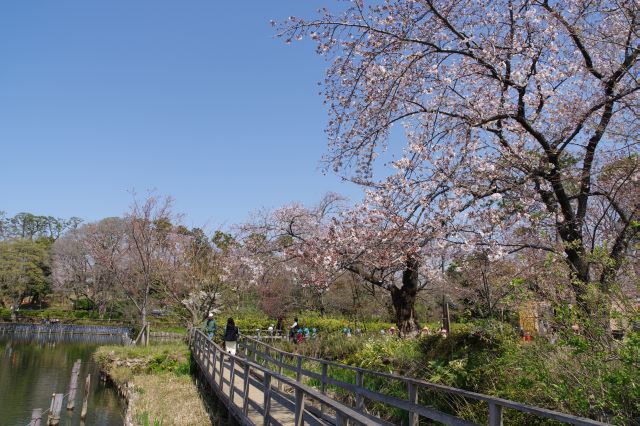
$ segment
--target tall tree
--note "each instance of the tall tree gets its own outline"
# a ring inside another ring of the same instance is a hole
[[[158,258],[163,249],[172,224],[178,221],[172,210],[172,199],[168,197],[160,197],[151,193],[143,200],[138,199],[135,194],[129,212],[124,216],[127,225],[128,269],[121,282],[126,295],[136,307],[139,312],[141,327],[147,330],[145,341],[148,343],[148,313],[151,289],[155,279],[159,278],[161,270]]]
[[[124,274],[128,270],[127,243],[127,223],[121,218],[114,217],[103,219],[97,222],[84,225],[67,233],[53,244],[53,260],[52,264],[54,284],[60,289],[72,291],[77,298],[83,297],[89,300],[96,308],[101,318],[105,315],[108,303],[115,298],[120,285],[124,280]]]
[[[25,297],[30,296],[40,298],[48,292],[49,286],[49,259],[47,247],[42,243],[25,240],[11,240],[7,241],[0,241],[0,295],[2,304],[9,304],[12,308],[12,316]]]
[[[220,262],[222,252],[215,247],[213,243],[202,229],[196,228],[189,230],[180,226],[174,226],[166,229],[157,262],[159,271],[157,282],[157,290],[165,297],[165,301],[175,308],[177,312],[189,326],[197,326],[206,318],[209,312],[213,312],[219,309],[222,285],[220,277],[222,273],[222,266]],[[221,232],[216,232],[213,241],[221,241],[225,240]]]
[[[326,11],[316,20],[288,19],[280,34],[290,40],[309,36],[318,42],[318,51],[332,60],[324,85],[331,118],[328,128],[330,140],[328,163],[366,185],[376,185],[372,178],[376,157],[387,148],[398,155],[393,164],[397,170],[382,186],[407,196],[397,207],[399,215],[424,208],[430,212],[423,220],[443,224],[429,215],[441,215],[446,223],[467,223],[449,238],[463,245],[489,245],[496,254],[516,250],[544,250],[561,258],[571,268],[573,296],[584,313],[601,315],[609,309],[605,299],[638,231],[640,207],[637,199],[622,209],[620,197],[638,193],[638,169],[606,186],[607,165],[637,158],[640,34],[638,27],[640,7],[636,1],[468,0],[386,1],[366,8],[361,0],[357,0],[341,15]],[[523,240],[511,231],[514,227],[551,228],[559,241]],[[391,131],[394,124],[404,126],[407,144],[397,147]],[[600,269],[594,268],[595,251],[603,251],[610,260]],[[597,217],[604,209],[615,226],[599,227]]]

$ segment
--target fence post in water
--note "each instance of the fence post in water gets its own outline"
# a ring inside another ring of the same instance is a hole
[[[79,373],[80,373],[81,360],[79,358],[74,364],[72,369],[70,383],[68,400],[67,405],[67,410],[73,410],[75,406],[75,400],[78,382]]]
[[[63,398],[63,394],[53,394],[52,397],[51,404],[49,412],[48,425],[52,425],[54,426],[59,424],[60,420],[60,412],[62,408]]]
[[[88,406],[88,398],[90,390],[90,383],[91,375],[89,374],[88,373],[85,382],[83,401],[83,403],[81,411],[81,420],[84,420],[86,417]]]
[[[36,408],[32,410],[32,414],[31,419],[29,426],[41,426],[42,413],[42,409],[40,408]]]

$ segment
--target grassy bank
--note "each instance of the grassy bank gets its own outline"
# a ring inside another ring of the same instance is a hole
[[[550,409],[618,424],[639,424],[640,418],[640,333],[630,333],[623,342],[612,342],[610,347],[587,346],[579,335],[560,338],[554,345],[543,339],[524,343],[509,325],[489,321],[470,324],[456,324],[448,338],[433,335],[413,340],[403,340],[388,336],[347,339],[338,335],[323,337],[295,346],[283,342],[283,349],[374,370],[409,376]],[[431,394],[421,395],[420,402],[479,423],[486,423],[486,404]],[[373,379],[365,383],[366,387],[406,399],[406,389],[393,382]],[[525,425],[555,424],[512,411],[508,409],[505,413],[505,424]],[[368,403],[367,410],[381,414],[394,423],[404,421],[405,412],[391,410],[380,404]],[[353,382],[354,377],[336,377],[344,381]]]
[[[136,346],[102,346],[95,352],[94,357],[101,367],[110,377],[119,388],[128,390],[129,406],[129,417],[134,424],[144,426],[150,425],[167,426],[205,425],[211,423],[204,404],[190,375],[191,366],[189,350],[185,343],[180,342],[154,345],[148,347]]]
[[[306,311],[293,314],[291,314],[283,319],[285,330],[293,323],[294,316],[298,317],[300,325],[309,328],[316,328],[318,332],[323,334],[341,332],[344,327],[348,327],[354,330],[359,327],[363,332],[372,333],[379,332],[380,329],[387,329],[395,324],[383,320],[379,318],[371,318],[354,320],[354,318],[335,316],[322,316],[318,313],[313,311]],[[271,318],[264,314],[256,311],[248,311],[235,314],[221,314],[218,319],[220,324],[225,324],[227,315],[233,317],[237,326],[242,330],[248,332],[252,332],[257,328],[265,330],[271,325],[275,326],[277,319]]]

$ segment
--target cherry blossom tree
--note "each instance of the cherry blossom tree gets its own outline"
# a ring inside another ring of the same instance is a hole
[[[135,306],[139,313],[141,328],[147,331],[143,341],[148,345],[148,310],[150,302],[150,293],[155,280],[161,279],[161,275],[166,266],[162,258],[166,253],[170,245],[175,242],[170,241],[173,235],[171,231],[174,224],[178,223],[179,219],[172,211],[172,197],[159,197],[150,192],[145,199],[141,200],[134,194],[131,206],[124,218],[127,225],[127,268],[121,283],[124,293]]]
[[[166,229],[161,250],[158,257],[159,274],[156,287],[159,293],[164,296],[164,301],[176,308],[178,315],[182,317],[189,326],[197,326],[206,318],[209,312],[217,312],[220,306],[222,283],[220,276],[222,275],[222,265],[221,261],[223,254],[215,248],[210,238],[202,229],[196,228],[189,230],[181,226],[174,226]]]
[[[85,297],[97,308],[100,318],[104,316],[109,301],[113,300],[118,292],[118,288],[124,277],[124,273],[127,268],[127,231],[126,224],[122,218],[113,217],[103,219],[97,222],[83,225],[56,240],[53,246],[52,273],[54,285],[59,289],[71,290],[78,297]]]
[[[314,207],[291,204],[270,212],[263,212],[251,223],[242,227],[249,236],[243,248],[248,254],[245,259],[264,281],[265,277],[278,276],[271,271],[284,267],[297,284],[308,289],[314,289],[319,298],[343,274],[355,274],[367,283],[388,292],[391,296],[398,326],[402,335],[414,335],[419,329],[415,311],[416,295],[429,284],[433,284],[439,273],[439,265],[433,265],[428,253],[435,242],[433,229],[419,221],[417,225],[411,218],[400,216],[380,202],[371,201],[351,209],[346,208],[341,198],[333,194],[328,194]]]
[[[483,246],[493,259],[520,250],[542,250],[565,261],[571,272],[571,287],[578,306],[587,314],[608,313],[606,297],[638,234],[638,198],[638,167],[623,167],[617,175],[610,171],[613,164],[637,164],[639,119],[638,101],[639,7],[636,1],[540,0],[442,0],[386,1],[366,7],[362,0],[356,0],[343,12],[336,15],[325,9],[317,19],[307,20],[291,17],[281,27],[280,35],[290,40],[308,36],[317,41],[318,52],[330,61],[324,88],[330,115],[328,164],[362,184],[375,188],[381,198],[390,193],[403,195],[395,207],[399,217],[411,217],[414,211],[425,211],[420,222],[456,228],[437,232],[438,236],[461,246]],[[381,153],[393,157],[394,173],[387,179],[375,180],[374,167]],[[595,268],[594,254],[604,251],[608,260]],[[393,125],[403,126],[406,144],[400,144]],[[534,238],[522,238],[522,228],[538,231]]]

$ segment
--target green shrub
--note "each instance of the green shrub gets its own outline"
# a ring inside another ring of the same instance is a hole
[[[154,419],[151,423],[149,413],[145,411],[137,416],[136,417],[137,423],[141,425],[142,426],[163,426],[163,421],[161,420],[156,420]]]
[[[95,304],[90,300],[86,298],[81,298],[73,301],[73,306],[74,310],[78,310],[89,311],[95,309]]]
[[[640,332],[629,333],[623,343],[613,342],[612,347],[599,349],[593,345],[584,345],[585,339],[575,335],[553,345],[543,338],[523,343],[511,325],[489,320],[454,325],[448,338],[434,334],[420,339],[404,340],[392,336],[354,337],[348,339],[338,335],[321,336],[316,340],[306,341],[299,345],[281,343],[283,349],[320,358],[329,359],[368,369],[413,377],[546,408],[616,424],[628,424],[640,418]],[[487,423],[487,404],[445,394],[425,391],[420,393],[420,402],[477,423]],[[407,398],[406,389],[401,383],[391,380],[365,376],[365,387],[401,398]],[[505,424],[524,425],[547,425],[556,423],[508,409],[504,412]],[[405,422],[405,413],[367,400],[367,409],[395,423]],[[352,384],[355,379],[353,372],[331,368],[329,373],[335,378]],[[352,396],[335,390],[337,396],[351,403]],[[320,385],[312,380],[311,385]]]

